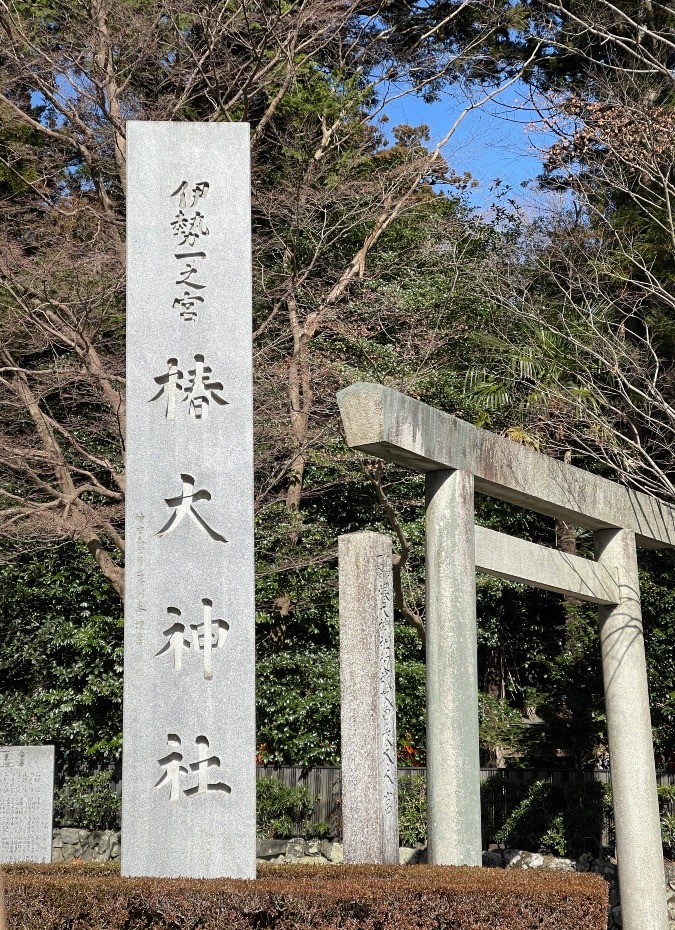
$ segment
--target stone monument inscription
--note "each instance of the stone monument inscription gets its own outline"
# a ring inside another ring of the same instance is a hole
[[[127,308],[127,517],[122,853],[123,875],[255,878],[255,749],[251,284],[249,145],[248,124],[128,123]]]
[[[0,748],[0,863],[26,862],[50,863],[51,854],[54,778],[54,746],[14,746]]]
[[[382,785],[382,801],[383,835],[389,840],[392,836],[390,854],[396,864],[398,852],[398,802],[396,708],[395,685],[394,630],[393,584],[390,553],[387,551],[376,556],[376,579],[378,610],[378,644],[379,664],[381,747],[383,762],[381,771]]]

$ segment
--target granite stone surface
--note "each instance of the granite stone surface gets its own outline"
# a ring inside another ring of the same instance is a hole
[[[342,819],[345,863],[398,863],[398,818],[396,712],[393,613],[392,546],[389,537],[371,532],[360,532],[341,536],[338,541],[339,561],[340,674],[341,684]]]
[[[0,864],[19,862],[50,863],[51,859],[52,825],[54,785],[54,746],[11,746],[0,748]]]
[[[621,917],[625,930],[663,930],[668,927],[667,905],[662,893],[665,879],[650,711],[635,534],[628,529],[598,531],[594,535],[596,559],[618,579],[620,596],[618,605],[600,608],[600,641],[605,697],[619,881],[621,896]]]
[[[127,473],[122,868],[124,876],[255,877],[255,730],[250,185],[248,124],[128,123],[127,306]]]
[[[356,383],[337,393],[337,399],[348,445],[385,460],[395,462],[420,473],[455,468],[474,475],[475,490],[590,529],[600,529],[618,526],[635,531],[637,545],[653,548],[675,546],[675,508],[652,496],[629,489],[620,484],[538,452],[522,444],[483,429],[382,385],[369,383]]]
[[[467,472],[442,470],[426,475],[426,635],[427,733],[427,792],[429,860],[432,864],[453,865],[481,865],[481,829],[479,731],[473,476]]]

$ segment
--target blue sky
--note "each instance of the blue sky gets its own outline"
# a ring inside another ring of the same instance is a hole
[[[541,162],[536,153],[536,146],[544,147],[547,137],[543,132],[528,132],[528,126],[540,118],[528,102],[528,88],[522,84],[515,84],[483,108],[472,111],[460,125],[444,152],[451,167],[460,175],[467,171],[479,182],[478,187],[467,190],[468,203],[486,213],[495,201],[496,192],[491,190],[494,180],[498,178],[511,188],[510,196],[522,203],[534,204],[537,199],[533,191],[529,191],[521,185],[534,178],[541,171]],[[381,127],[389,137],[394,126],[404,123],[411,125],[427,124],[430,128],[432,145],[443,137],[466,105],[466,100],[447,91],[434,103],[428,104],[411,92],[387,103],[384,110],[390,121]],[[57,89],[67,97],[73,87],[64,79],[59,79]],[[34,92],[31,102],[35,105],[46,103],[41,94]],[[388,96],[395,96],[405,88],[390,85]],[[64,119],[57,113],[56,125],[60,125]]]
[[[532,179],[541,172],[541,163],[536,150],[544,146],[551,136],[540,131],[531,132],[531,123],[538,121],[538,115],[528,102],[525,88],[515,85],[503,93],[499,102],[492,102],[483,109],[473,110],[462,122],[445,150],[445,155],[453,169],[459,174],[468,171],[479,183],[478,187],[469,191],[469,202],[479,209],[488,210],[496,197],[490,190],[493,181],[499,178],[513,189],[511,196],[524,201],[531,199],[533,195],[520,185]],[[443,137],[464,107],[464,103],[448,94],[433,104],[426,104],[416,96],[410,94],[387,104],[385,110],[390,122],[383,128],[388,134],[395,125],[403,123],[414,125],[425,123],[430,127],[432,143]]]

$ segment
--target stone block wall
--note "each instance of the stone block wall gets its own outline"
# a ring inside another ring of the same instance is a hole
[[[69,827],[54,830],[52,842],[52,862],[69,862],[75,859],[86,861],[103,862],[119,860],[121,851],[120,838],[120,833],[112,830],[94,831]]]

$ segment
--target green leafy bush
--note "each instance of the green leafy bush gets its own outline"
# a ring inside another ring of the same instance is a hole
[[[497,775],[481,783],[481,812],[483,847],[494,841],[516,848],[565,856],[577,856],[588,850],[596,852],[601,842],[603,827],[611,812],[611,792],[607,791],[607,785],[597,782],[570,783],[565,785],[511,780]],[[399,779],[399,828],[401,845],[412,846],[426,840],[426,780],[424,776],[404,776]]]
[[[422,930],[429,927],[465,927],[480,930],[507,927],[511,930],[540,930],[543,926],[562,930],[606,930],[607,883],[597,875],[515,870],[439,867],[323,866],[260,867],[257,881],[120,878],[109,870],[78,867],[9,867],[5,876],[9,926],[18,930],[61,930],[75,926],[95,930],[128,930],[132,927],[171,930],[190,927],[202,930],[254,930],[263,926],[280,930],[333,930],[337,927],[386,927],[390,930]]]
[[[602,784],[596,782],[574,783],[562,785],[537,781],[528,786],[527,794],[511,812],[495,833],[495,840],[515,848],[576,857],[589,850],[596,852],[600,847],[605,816],[604,803],[605,795]]]
[[[312,813],[314,802],[309,790],[302,786],[288,787],[281,779],[274,777],[263,777],[257,781],[257,836],[268,838],[289,837],[307,832],[306,821]]]
[[[531,783],[520,781],[514,781],[496,775],[482,782],[480,787],[481,797],[481,828],[483,848],[487,848],[490,842],[494,842],[498,833],[508,818],[517,807],[527,796]]]
[[[67,762],[69,772],[85,775],[92,769],[109,765],[120,757],[122,722],[122,660],[123,620],[119,598],[93,562],[91,555],[83,545],[66,544],[41,551],[35,556],[23,555],[6,562],[4,548],[0,560],[0,697],[0,745],[55,745],[57,769]]]
[[[658,791],[662,841],[665,854],[672,858],[675,853],[675,785],[658,786]]]
[[[426,840],[427,821],[426,778],[423,774],[418,776],[401,776],[398,781],[398,799],[399,831],[400,845],[412,847]]]
[[[318,648],[299,652],[277,652],[257,660],[256,673],[257,739],[263,749],[264,762],[279,764],[292,760],[293,764],[307,767],[337,764],[339,757],[340,693],[338,651]]]
[[[74,776],[66,779],[63,788],[56,790],[54,797],[54,822],[56,826],[76,826],[80,828],[92,830],[105,829],[114,829],[118,826],[121,808],[121,799],[117,794],[111,782],[110,772],[104,771],[87,776]]]
[[[527,795],[531,784],[495,777],[481,783],[481,812],[483,848],[495,839],[497,833],[515,809]],[[399,813],[399,831],[401,845],[411,846],[426,842],[427,820],[426,778],[424,774],[399,777],[398,795]]]

